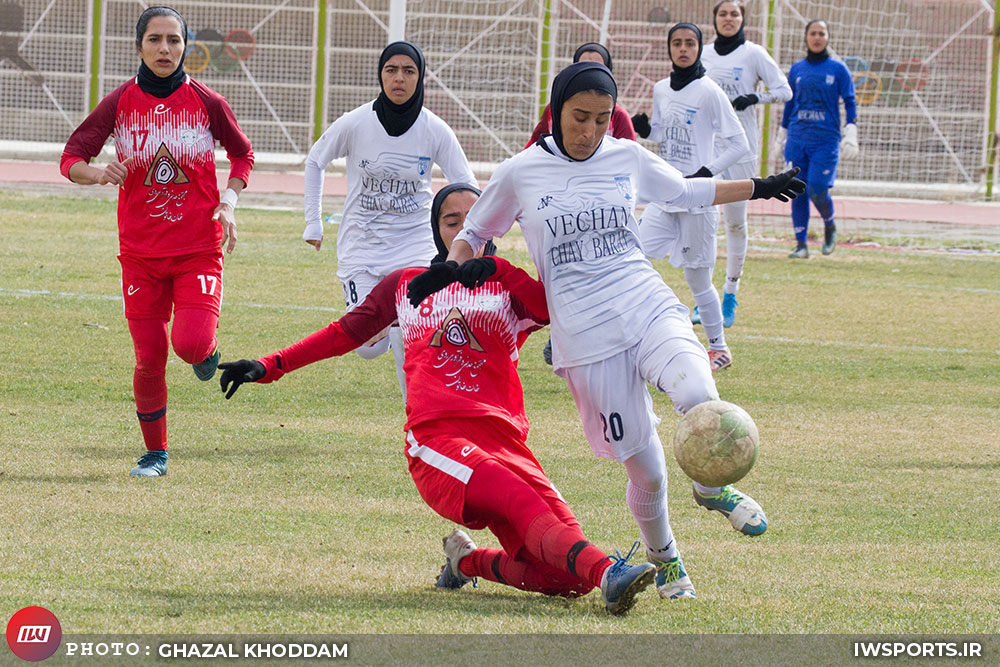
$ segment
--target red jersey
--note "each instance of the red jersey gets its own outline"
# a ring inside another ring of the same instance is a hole
[[[408,282],[426,268],[408,268],[395,271],[382,280],[359,306],[330,325],[283,350],[260,360],[268,371],[260,382],[271,382],[291,371],[324,358],[346,354],[397,320],[403,334],[405,353],[404,369],[407,382],[407,430],[424,421],[450,417],[497,417],[511,424],[525,439],[529,430],[517,368],[520,332],[549,322],[543,284],[501,258],[496,258],[497,272],[481,287],[469,291],[457,282],[427,298],[415,309],[406,297]]]
[[[88,162],[99,154],[108,137],[113,134],[118,161],[134,158],[119,196],[118,209],[120,253],[141,257],[165,257],[191,254],[218,249],[222,239],[221,223],[211,218],[220,201],[215,170],[214,146],[217,140],[226,149],[231,165],[230,176],[247,182],[254,158],[250,142],[240,128],[228,103],[223,97],[203,84],[189,77],[167,98],[158,98],[142,90],[133,78],[105,97],[73,133],[67,142],[60,164],[61,173],[69,179],[69,168],[78,161]]]

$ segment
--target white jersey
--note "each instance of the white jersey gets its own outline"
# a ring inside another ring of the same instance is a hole
[[[786,102],[792,98],[792,91],[785,76],[765,49],[753,42],[745,42],[727,55],[718,55],[713,43],[704,48],[701,59],[709,77],[719,85],[731,101],[740,96],[753,93],[759,97],[759,104]],[[756,161],[759,156],[759,132],[756,106],[750,106],[736,113],[744,129],[750,148],[750,155],[746,162]],[[761,81],[767,89],[758,91],[758,85]],[[717,142],[717,150],[725,146]]]
[[[689,83],[679,91],[671,89],[669,77],[656,83],[653,90],[653,110],[650,122],[651,127],[650,140],[659,142],[659,155],[684,175],[691,175],[705,165],[715,176],[745,157],[749,149],[742,127],[725,93],[709,78],[704,76]],[[716,138],[725,138],[728,147],[724,153],[715,153]],[[688,210],[675,205],[662,207],[667,211]]]
[[[398,137],[389,136],[380,123],[370,102],[339,117],[312,147],[305,164],[305,208],[306,228],[303,239],[321,239],[323,230],[321,214],[324,170],[335,158],[346,157],[347,193],[337,240],[338,276],[343,280],[362,268],[382,277],[398,268],[427,263],[437,253],[429,224],[433,195],[431,187],[432,165],[438,164],[449,182],[477,184],[465,155],[450,127],[425,107],[411,128]]]
[[[606,136],[593,156],[584,161],[571,161],[560,153],[551,137],[544,138],[548,150],[536,144],[503,162],[494,173],[482,195],[472,208],[458,237],[477,249],[489,238],[501,237],[518,221],[546,293],[551,320],[555,369],[576,366],[606,359],[636,344],[648,322],[677,299],[642,252],[634,211],[637,203],[677,201],[686,207],[708,204],[715,198],[715,182],[711,179],[685,179],[672,167],[635,142]]]

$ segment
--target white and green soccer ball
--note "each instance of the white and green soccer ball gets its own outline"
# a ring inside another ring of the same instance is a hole
[[[754,465],[758,454],[759,434],[755,423],[746,411],[734,404],[719,399],[701,403],[687,412],[678,425],[673,444],[675,457],[682,470],[693,480],[707,486],[722,486],[736,482],[745,476]]]

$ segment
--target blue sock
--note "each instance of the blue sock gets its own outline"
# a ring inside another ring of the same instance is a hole
[[[798,246],[805,246],[807,238],[809,218],[810,213],[809,208],[809,198],[800,196],[792,201],[792,221],[796,239]]]

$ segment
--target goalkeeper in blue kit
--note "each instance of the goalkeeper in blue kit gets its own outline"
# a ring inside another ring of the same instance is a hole
[[[824,221],[824,243],[821,249],[824,255],[832,254],[836,244],[836,230],[833,201],[829,191],[834,183],[839,158],[854,159],[859,153],[857,138],[855,92],[851,74],[843,62],[830,56],[828,51],[829,31],[825,21],[814,20],[807,23],[805,36],[808,50],[806,58],[793,64],[787,76],[794,95],[785,105],[778,142],[784,142],[784,159],[801,170],[800,175],[806,181],[808,197],[800,197],[792,201],[792,218],[797,245],[788,257],[802,259],[808,258],[807,237],[810,212],[809,203],[813,202]],[[844,103],[846,123],[842,134],[839,108],[841,98]]]

